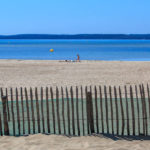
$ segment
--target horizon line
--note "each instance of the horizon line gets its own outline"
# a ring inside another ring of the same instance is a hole
[[[150,33],[84,33],[70,34],[65,33],[61,34],[57,34],[53,33],[55,34],[47,33],[20,33],[18,34],[0,34],[0,36],[10,36],[25,35],[150,35]]]

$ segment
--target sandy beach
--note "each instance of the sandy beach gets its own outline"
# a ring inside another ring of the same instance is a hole
[[[0,87],[23,87],[60,86],[77,86],[84,85],[82,86],[91,85],[132,85],[136,84],[145,83],[145,84],[150,82],[150,62],[141,62],[107,61],[92,61],[70,62],[49,61],[43,60],[0,60]],[[42,150],[40,149],[47,150],[100,150],[134,150],[148,150],[150,146],[149,141],[145,140],[146,141],[135,140],[131,141],[123,140],[113,140],[109,138],[99,137],[90,136],[90,137],[69,137],[54,135],[43,135],[39,134],[37,135],[32,135],[25,137],[0,137],[0,150],[10,150],[8,149],[15,150]]]
[[[79,85],[77,86],[84,85],[82,86],[91,85],[127,85],[131,84],[131,85],[150,82],[150,62],[118,61],[92,61],[70,62],[63,62],[47,60],[0,60],[0,87],[21,87],[19,86],[28,87],[55,86],[74,86]]]
[[[150,145],[149,140],[147,141],[135,141],[137,140],[131,141],[122,140],[114,141],[114,140],[97,137],[74,137],[70,138],[62,136],[50,135],[50,136],[38,134],[39,135],[31,135],[27,137],[1,137],[0,142],[0,149],[5,150],[21,150],[19,149],[26,150],[72,150],[134,150],[149,150]]]

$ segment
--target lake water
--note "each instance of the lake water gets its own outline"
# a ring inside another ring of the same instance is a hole
[[[135,60],[142,61],[150,61],[150,40],[0,40],[0,59],[21,59],[50,60],[74,60],[78,57],[75,55],[79,54],[82,61],[83,60],[118,60],[137,61]],[[54,52],[50,52],[49,49],[54,49]]]

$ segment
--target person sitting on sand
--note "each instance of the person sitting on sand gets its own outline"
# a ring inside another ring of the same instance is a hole
[[[77,56],[77,62],[80,62],[80,57],[78,53]]]

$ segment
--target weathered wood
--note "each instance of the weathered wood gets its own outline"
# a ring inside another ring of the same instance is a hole
[[[78,96],[78,87],[76,87],[76,110],[77,122],[78,136],[80,136],[80,128],[79,115],[79,109],[78,106],[79,108],[78,104],[79,106],[78,102],[79,104]]]
[[[100,103],[101,117],[101,121],[102,129],[102,133],[104,133],[104,125],[103,112],[103,102],[102,93],[101,86],[99,86],[100,98]]]
[[[98,116],[98,112],[97,99],[97,89],[95,85],[95,101],[96,115],[96,121],[97,133],[96,131],[97,135],[99,133],[99,129]]]
[[[41,87],[41,111],[42,123],[43,129],[43,133],[45,133],[45,123],[44,114],[43,101],[43,87]]]
[[[119,85],[119,89],[120,103],[121,108],[122,122],[122,135],[124,135],[124,112],[123,107],[122,94],[120,86]]]
[[[131,104],[132,118],[132,123],[133,135],[135,135],[135,119],[134,106],[133,97],[133,93],[132,86],[130,86],[130,94]]]
[[[150,117],[150,96],[149,85],[147,83],[147,91],[148,97],[149,109],[149,119]]]
[[[62,115],[63,121],[64,133],[66,136],[66,129],[65,120],[65,116],[64,109],[65,111],[64,104],[64,97],[63,88],[61,86],[61,90],[62,100]]]
[[[59,94],[58,87],[56,87],[56,102],[57,110],[56,108],[57,113],[57,117],[58,127],[58,133],[61,134],[60,120],[59,106]]]
[[[15,119],[14,114],[14,110],[13,106],[14,108],[13,103],[13,89],[11,87],[10,91],[11,95],[11,110],[12,114],[13,128],[13,135],[15,136],[16,135],[15,128]]]
[[[83,89],[81,85],[81,102],[82,116],[82,122],[83,136],[85,135],[84,121],[84,108],[83,95]]]
[[[69,101],[68,90],[66,86],[66,91],[67,105],[67,111],[68,125],[68,133],[70,136],[70,110]]]
[[[18,126],[19,136],[20,134],[20,115],[19,108],[18,95],[18,89],[16,87],[16,100],[17,114],[17,118]]]
[[[107,89],[105,85],[104,87],[105,98],[105,102],[106,116],[106,121],[107,131],[107,135],[109,132],[109,128],[108,115],[108,104],[107,93]]]
[[[24,115],[24,110],[23,97],[23,90],[21,86],[20,90],[21,100],[22,112],[23,124],[23,134],[25,134],[25,128]]]
[[[1,92],[1,98],[3,95],[3,90],[4,89],[0,88]]]
[[[8,117],[8,121],[10,121],[10,113],[8,101],[8,91],[6,87],[6,91],[7,101],[7,111]]]
[[[30,131],[30,116],[29,109],[28,96],[27,88],[25,88],[25,92],[26,104],[27,113],[28,127],[28,134],[32,133]]]
[[[115,99],[116,113],[116,123],[117,131],[117,135],[119,135],[119,116],[118,105],[117,92],[115,85],[114,87],[114,91]]]
[[[4,129],[4,135],[9,135],[9,129],[7,117],[7,97],[6,96],[2,96],[2,101],[3,111],[3,115]]]
[[[83,131],[83,135],[85,135],[85,124],[84,119],[85,115],[84,111],[86,112],[87,118],[87,126],[88,134],[91,134],[95,132],[98,133],[100,132],[99,117],[101,114],[101,119],[100,123],[102,128],[102,133],[106,133],[105,132],[114,134],[114,115],[115,115],[116,121],[117,135],[119,135],[121,130],[121,134],[124,135],[125,129],[125,116],[127,116],[127,134],[132,135],[130,130],[130,126],[129,109],[131,109],[132,120],[131,118],[132,123],[133,135],[141,135],[141,133],[147,136],[148,134],[148,127],[149,123],[148,112],[150,115],[150,109],[148,111],[148,107],[150,108],[150,94],[149,87],[147,83],[147,94],[146,96],[144,84],[139,85],[140,96],[139,98],[138,91],[136,84],[134,90],[131,85],[129,89],[130,101],[128,98],[126,85],[125,88],[125,97],[126,109],[123,103],[122,92],[120,86],[118,91],[114,86],[115,103],[116,111],[113,108],[113,104],[112,89],[109,85],[109,93],[107,92],[107,88],[108,87],[104,86],[104,96],[103,98],[101,87],[100,85],[99,89],[99,93],[97,93],[97,88],[95,85],[93,94],[94,96],[94,106],[92,99],[92,89],[90,86],[90,92],[87,92],[87,87],[85,88],[86,102],[86,110],[84,110],[83,90],[81,85],[81,119],[79,112],[80,112],[79,107],[80,109],[79,102],[79,90],[77,86],[76,88],[75,97],[73,94],[73,88],[71,87],[70,91],[71,99],[69,99],[68,91],[66,87],[67,117],[65,114],[65,102],[63,90],[61,86],[61,96],[62,104],[60,107],[59,94],[58,88],[56,88],[56,109],[55,106],[52,88],[50,90],[52,102],[52,109],[53,121],[54,133],[56,133],[56,124],[55,120],[57,117],[58,129],[59,134],[63,133],[66,134],[74,134],[81,135],[81,127]],[[13,90],[11,87],[10,91],[11,97],[11,105],[8,106],[8,101],[7,96],[5,102],[5,113],[0,114],[0,131],[0,135],[3,135],[3,122],[1,117],[5,117],[1,115],[6,114],[7,116],[7,123],[8,125],[9,116],[11,121],[12,118],[13,126],[13,133],[15,136],[18,131],[20,136],[22,133],[22,127],[23,129],[23,134],[25,134],[25,109],[23,97],[23,90],[24,89],[20,88],[20,99],[19,98],[18,90],[16,87],[15,92],[16,102],[15,104],[13,100],[14,96],[13,94]],[[29,104],[28,97],[27,89],[25,87],[25,96],[27,112],[28,130],[29,135],[31,131],[30,128],[30,121],[34,121],[33,122],[33,133],[35,133],[35,110],[33,100],[32,88],[30,88],[31,108],[31,114],[32,120],[30,120]],[[38,126],[38,131],[40,134],[41,130],[45,132],[44,118],[43,93],[43,88],[41,88],[41,114],[42,124],[43,128],[40,127],[40,112],[38,96],[37,88],[35,88],[36,106]],[[46,97],[47,117],[49,125],[46,127],[49,128],[49,133],[51,132],[50,123],[50,108],[48,90],[47,88]],[[103,114],[106,109],[106,126],[104,129],[104,114]],[[99,99],[98,94],[100,93],[100,105],[98,108],[98,101]],[[109,124],[109,109],[110,108],[111,122]],[[140,124],[140,113],[142,111],[142,121]],[[134,101],[133,90],[135,91],[136,101]],[[61,129],[60,123],[61,125],[60,119],[62,116],[62,122],[63,126]],[[121,114],[122,123],[118,121]],[[110,106],[109,108],[108,94],[109,94],[110,101]],[[135,114],[136,110],[137,107],[137,118],[135,118]],[[17,126],[15,126],[15,117],[16,115]],[[5,94],[9,96],[7,89],[6,90]],[[3,95],[3,91],[1,87],[1,96]],[[20,123],[20,122],[22,117],[24,123]],[[19,99],[21,102],[21,106],[19,106]],[[131,108],[129,108],[129,104],[131,101]],[[140,104],[142,104],[142,108],[140,110]],[[10,116],[8,115],[8,109],[10,112]],[[67,127],[66,124],[65,117],[66,117],[67,121]],[[119,98],[117,98],[117,91],[118,93]],[[100,114],[98,112],[100,106]],[[110,131],[110,127],[112,128],[112,132]],[[137,119],[137,126],[136,123],[135,119]],[[147,101],[147,95],[148,97],[148,104]],[[117,113],[114,114],[114,110]],[[82,123],[80,125],[80,119]],[[134,128],[138,126],[138,129]],[[147,108],[146,104],[149,105]],[[105,102],[104,104],[104,99],[105,97]],[[57,116],[55,119],[55,114]],[[76,99],[76,102],[73,101]],[[93,112],[95,113],[93,116]],[[72,121],[70,122],[70,118]],[[104,110],[103,105],[105,108]],[[72,111],[69,110],[72,109]],[[92,110],[95,109],[95,111]]]
[[[53,91],[52,86],[50,89],[52,103],[52,109],[53,121],[53,125],[54,135],[56,133],[55,120],[55,108],[54,104]]]
[[[141,85],[139,85],[140,93],[141,99],[142,109],[143,123],[143,133],[145,136],[145,120],[144,117],[145,119],[144,110],[143,98],[143,94]]]
[[[87,109],[87,85],[85,88],[86,101],[86,110],[87,122],[87,130],[88,136],[90,133],[90,126],[88,118],[89,118],[88,115],[89,113]]]
[[[126,108],[127,122],[127,131],[128,137],[130,134],[129,121],[129,113],[128,100],[127,92],[127,88],[128,87],[124,86],[125,94],[126,104]]]
[[[35,91],[36,105],[37,117],[38,129],[38,133],[42,132],[41,131],[40,122],[40,115],[39,108],[38,95],[38,90],[36,86]]]
[[[35,134],[35,121],[34,108],[33,99],[33,95],[32,88],[30,88],[30,92],[31,106],[32,118],[33,130],[33,134]]]
[[[3,136],[2,125],[1,112],[0,113],[0,132],[1,136]]]
[[[94,125],[93,114],[93,110],[92,97],[92,93],[91,92],[87,92],[87,114],[88,118],[87,119],[89,123],[88,123],[90,127],[91,134],[94,133]]]
[[[72,86],[70,89],[71,99],[72,113],[72,123],[73,135],[75,135],[75,126],[74,113],[74,104],[73,95],[73,91]]]
[[[93,108],[93,99],[92,95],[93,97],[92,91],[92,87],[90,86],[91,99],[90,103],[91,101],[91,106],[90,113],[91,119],[90,117],[91,121],[90,122],[92,123],[92,127],[90,123],[90,129],[91,133],[95,133],[94,121],[94,117],[93,113],[94,115]]]
[[[49,106],[48,93],[48,87],[46,87],[46,101],[47,115],[47,125],[48,133],[50,133],[50,123],[49,110]]]
[[[136,96],[137,106],[138,120],[138,135],[140,135],[140,115],[139,104],[139,100],[138,95],[137,86],[135,84],[135,90]]]
[[[114,128],[113,119],[114,121],[113,112],[113,107],[112,94],[112,90],[110,85],[109,87],[109,91],[110,99],[111,113],[111,121],[112,131],[112,135],[114,135]]]
[[[148,133],[148,125],[147,114],[147,110],[145,96],[145,92],[144,85],[142,84],[143,98],[144,109],[145,123],[145,129],[146,133],[145,133],[147,137]]]

